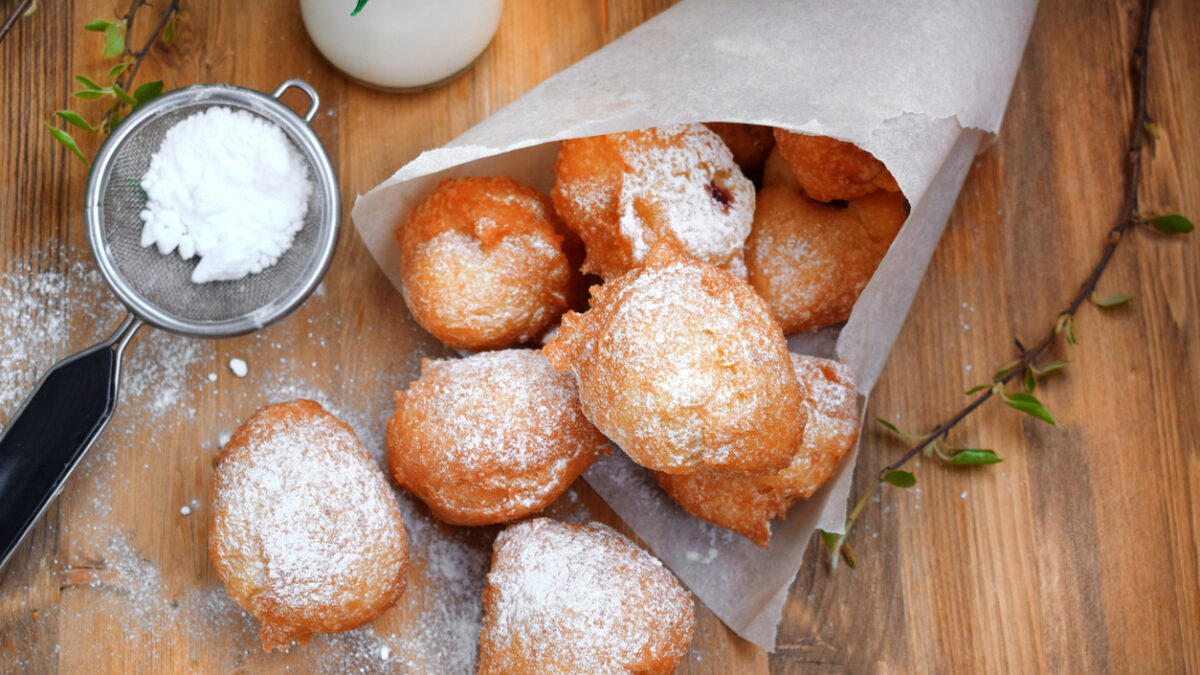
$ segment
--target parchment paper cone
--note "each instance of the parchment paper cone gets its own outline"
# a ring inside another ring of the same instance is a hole
[[[508,174],[548,192],[559,140],[674,123],[729,121],[772,125],[851,140],[887,164],[912,205],[911,215],[842,330],[792,340],[793,350],[844,359],[852,368],[864,397],[873,387],[905,317],[976,151],[997,134],[1035,12],[1036,0],[989,2],[919,0],[864,2],[822,2],[686,0],[552,78],[443,147],[426,152],[356,201],[351,216],[361,236],[388,277],[399,287],[399,250],[392,233],[409,210],[445,177]],[[696,520],[672,505],[645,471],[618,454],[595,465],[584,477],[620,516],[715,614],[740,636],[772,651],[783,604],[815,527],[841,532],[855,457],[848,458],[833,481],[775,525],[770,549],[765,552],[741,537]]]

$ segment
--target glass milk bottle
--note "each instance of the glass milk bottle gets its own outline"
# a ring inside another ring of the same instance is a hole
[[[357,0],[299,0],[303,22],[313,42],[324,57],[345,74],[367,85],[387,90],[412,90],[432,87],[451,79],[469,67],[487,47],[498,27],[503,0],[369,0],[357,15],[351,16]]]

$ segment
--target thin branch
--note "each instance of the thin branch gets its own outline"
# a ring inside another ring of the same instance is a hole
[[[121,19],[124,23],[126,32],[124,50],[122,54],[122,61],[130,61],[130,66],[116,81],[119,86],[126,91],[132,91],[132,83],[144,60],[159,39],[172,16],[178,13],[181,0],[172,0],[161,14],[158,22],[147,38],[137,50],[132,50],[130,46],[134,19],[141,8],[149,5],[148,0],[132,0],[128,10]],[[125,105],[118,99],[102,118],[99,127],[106,128],[113,116]]]
[[[25,13],[32,0],[22,0],[0,28],[0,43],[9,32],[18,19]]]
[[[179,9],[180,0],[172,0],[160,17],[159,22],[151,32],[149,37],[137,51],[129,51],[129,36],[132,29],[133,16],[141,6],[147,4],[146,0],[133,0],[129,11],[125,17],[127,29],[126,42],[126,56],[133,57],[133,63],[127,71],[122,82],[123,88],[129,88],[125,86],[132,81],[146,56],[158,40],[171,17],[177,13]]]
[[[1148,85],[1147,68],[1148,46],[1154,0],[1145,0],[1140,36],[1133,53],[1132,67],[1137,79],[1129,150],[1126,162],[1126,179],[1124,209],[1118,223],[1109,230],[1101,256],[1065,308],[1057,317],[1053,328],[1031,347],[1026,347],[1018,340],[1013,339],[1019,352],[1018,360],[1000,376],[993,379],[992,385],[960,410],[922,437],[897,460],[880,471],[876,483],[868,489],[868,496],[885,482],[883,476],[902,467],[932,444],[947,437],[950,431],[1015,378],[1020,377],[1044,352],[1054,340],[1064,320],[1071,321],[1085,301],[1095,290],[1118,247],[1130,230],[1145,222],[1139,212],[1139,188],[1142,170],[1142,159],[1148,126],[1151,122],[1147,111]],[[845,533],[839,537],[834,547],[832,568],[836,571],[836,560],[861,509],[857,508],[848,517]]]
[[[1124,213],[1119,223],[1110,229],[1100,258],[1067,306],[1057,317],[1074,317],[1082,305],[1095,290],[1100,279],[1127,232],[1143,221],[1138,212],[1142,156],[1146,135],[1146,128],[1150,121],[1146,108],[1147,92],[1147,49],[1154,0],[1146,0],[1140,39],[1134,51],[1133,66],[1137,76],[1137,89],[1130,148],[1127,160],[1127,181]],[[880,471],[880,476],[903,466],[932,442],[946,437],[953,428],[992,396],[996,390],[989,388],[955,414],[935,427],[929,434],[922,438],[898,460]],[[1019,376],[1043,353],[1054,340],[1058,331],[1051,329],[1032,348],[1023,348],[1020,342],[1015,342],[1021,350],[1016,366],[992,382],[1002,386]]]

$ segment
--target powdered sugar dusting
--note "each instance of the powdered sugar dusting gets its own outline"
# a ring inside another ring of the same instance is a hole
[[[689,645],[694,618],[691,598],[661,562],[604,524],[591,522],[579,527],[542,518],[513,525],[497,537],[493,567],[488,576],[490,604],[480,638],[482,659],[485,652],[492,654],[492,662],[481,661],[480,672],[509,672],[511,655],[541,672],[616,674],[647,671],[649,666],[680,662]]]
[[[406,553],[399,513],[389,496],[382,474],[372,465],[353,433],[340,425],[329,415],[287,404],[297,414],[282,418],[283,407],[260,410],[235,437],[243,444],[220,462],[215,480],[219,487],[212,508],[225,514],[224,526],[212,533],[223,550],[258,559],[262,567],[252,586],[260,593],[287,608],[304,613],[325,612],[348,601],[346,594],[356,588],[391,589]]]
[[[716,134],[701,125],[676,125],[647,130],[654,142],[623,152],[622,157],[631,168],[621,186],[618,201],[620,231],[633,242],[635,261],[641,262],[649,252],[652,239],[640,208],[643,202],[654,204],[666,225],[688,253],[708,262],[722,263],[737,254],[750,231],[754,208],[753,184],[740,173],[729,150]],[[712,193],[719,180],[721,190],[731,195],[725,199],[714,199]]]
[[[679,256],[670,262],[653,261],[602,290],[588,314],[567,317],[558,339],[568,346],[570,365],[579,378],[581,399],[586,413],[596,426],[641,464],[660,470],[694,470],[697,465],[726,465],[745,459],[778,466],[781,453],[790,456],[795,447],[785,448],[767,434],[746,434],[747,419],[771,425],[799,407],[798,393],[781,335],[749,287],[733,286],[741,283],[714,269]],[[554,343],[547,348],[552,354],[564,348]],[[782,422],[796,426],[795,418]]]
[[[453,673],[474,673],[482,594],[494,528],[448,528],[402,490],[390,489],[403,514],[411,546],[409,587],[397,606],[367,626],[343,633],[319,636],[289,652],[263,652],[257,622],[230,598],[207,558],[211,460],[240,420],[262,404],[304,397],[317,401],[353,427],[377,462],[381,462],[385,421],[392,411],[391,392],[416,376],[423,345],[379,362],[315,364],[295,359],[308,322],[309,351],[354,330],[371,332],[385,328],[372,323],[343,329],[341,314],[326,320],[321,292],[292,317],[251,336],[221,341],[198,340],[144,328],[126,350],[119,403],[111,423],[82,462],[54,506],[0,580],[0,635],[14,626],[23,640],[0,668],[33,673],[56,659],[63,671],[86,672],[99,663],[118,663],[127,670],[169,670]],[[58,359],[98,342],[116,328],[124,312],[83,250],[64,247],[26,262],[8,260],[0,289],[0,421],[6,421],[42,374]],[[561,499],[549,508],[558,518],[585,520],[588,511],[581,501]],[[238,380],[224,366],[233,355],[254,358],[247,378]],[[193,512],[183,517],[182,504]]]
[[[451,453],[444,459],[459,465],[467,472],[479,471],[499,460],[511,471],[524,471],[542,466],[565,455],[561,440],[562,427],[586,424],[579,411],[577,390],[570,373],[555,371],[539,351],[515,349],[481,353],[466,358],[427,362],[422,379],[413,385],[412,393],[420,392],[423,415],[436,423],[429,428],[430,440]],[[590,448],[572,448],[584,452]]]

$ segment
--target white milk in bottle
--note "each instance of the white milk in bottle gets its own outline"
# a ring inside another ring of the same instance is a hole
[[[407,90],[426,88],[442,83],[466,69],[487,47],[498,27],[503,0],[369,0],[357,15],[351,16],[357,0],[299,0],[303,21],[315,46],[337,68],[362,83],[382,89]]]

